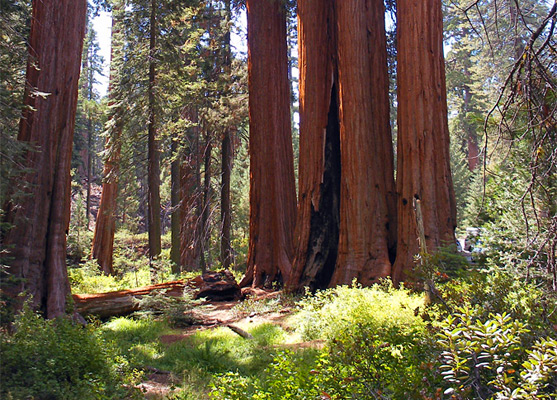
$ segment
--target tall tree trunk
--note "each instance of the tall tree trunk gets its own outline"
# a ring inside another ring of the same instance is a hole
[[[222,160],[221,161],[222,168],[221,175],[221,261],[223,269],[229,269],[231,264],[231,209],[230,188],[232,157],[232,148],[230,131],[227,129],[222,140],[221,151]]]
[[[336,31],[334,21],[334,0],[299,0],[298,5],[298,37],[300,82],[299,86],[300,122],[299,182],[299,197],[295,239],[296,248],[292,274],[286,285],[292,289],[305,287],[318,288],[327,287],[333,274],[337,258],[340,217],[340,127],[338,107],[338,89],[336,73]]]
[[[382,0],[343,0],[336,3],[340,121],[341,164],[342,168],[341,178],[340,227],[337,267],[329,285],[350,284],[353,278],[366,285],[391,274],[391,264],[389,250],[394,251],[394,236],[390,230],[396,226],[394,205],[395,197],[393,155],[390,126],[386,40],[384,21],[385,10]]]
[[[108,151],[108,155],[105,161],[103,172],[102,192],[96,220],[92,246],[92,258],[96,260],[102,272],[106,275],[113,275],[113,249],[116,221],[116,213],[120,156],[121,151],[122,117],[122,111],[119,107],[111,109],[109,135],[106,140],[105,147]],[[114,66],[116,43],[120,34],[120,22],[118,15],[122,10],[122,4],[114,4],[113,8],[112,31],[111,64],[109,80],[109,104],[114,108],[115,97],[114,92],[117,79],[117,72]]]
[[[171,165],[171,207],[172,211],[171,218],[171,244],[170,259],[172,263],[172,273],[177,274],[181,273],[180,250],[181,243],[180,236],[181,217],[180,196],[181,192],[180,187],[180,170],[181,158],[178,154],[178,143],[174,140],[172,140],[171,151],[173,159]]]
[[[90,217],[91,203],[91,187],[93,155],[93,119],[89,111],[89,115],[87,117],[87,176],[86,209],[86,214],[87,226],[89,230]],[[87,98],[89,101],[93,100],[93,96],[94,76],[95,72],[93,68],[88,68],[84,70],[88,72],[87,85]]]
[[[181,226],[180,231],[181,242],[180,251],[180,263],[182,267],[189,271],[194,271],[200,269],[200,261],[202,237],[201,216],[203,205],[203,201],[200,188],[201,184],[200,171],[201,158],[199,142],[199,138],[198,115],[196,110],[186,110],[186,117],[194,124],[189,135],[189,144],[183,157],[180,169]]]
[[[91,203],[91,189],[92,167],[92,145],[93,139],[92,124],[92,120],[91,116],[88,116],[87,127],[87,176],[86,199],[86,216],[87,226],[89,230],[90,215]]]
[[[376,0],[357,1],[303,0],[298,2],[300,67],[300,139],[299,200],[296,236],[297,248],[293,274],[288,286],[293,290],[306,286],[317,288],[350,283],[354,278],[364,285],[389,275],[396,242],[394,230],[396,219],[392,145],[389,121],[388,81],[383,2]]]
[[[207,269],[211,267],[212,262],[210,257],[209,248],[210,226],[209,222],[211,211],[211,184],[212,176],[211,172],[212,150],[212,140],[209,134],[205,133],[205,143],[203,156],[204,164],[204,171],[203,198],[201,217],[201,242],[200,240],[201,247],[200,252],[201,270],[203,273],[207,271]]]
[[[232,158],[231,129],[227,127],[223,134],[221,145],[221,258],[220,256],[223,269],[229,269],[231,262],[231,211],[230,188]],[[231,72],[231,61],[232,63],[230,25],[226,28],[225,41],[225,60],[224,64],[225,70],[228,74]],[[225,0],[227,18],[231,19],[231,7],[230,0]]]
[[[415,279],[414,268],[414,256],[419,253],[417,226],[413,205],[414,199],[420,200],[421,204],[426,242],[428,251],[436,251],[444,242],[453,243],[456,224],[456,207],[450,167],[448,123],[442,37],[443,31],[441,7],[441,1],[421,2],[410,0],[399,0],[397,11],[398,29],[398,98],[398,166],[397,170],[398,232],[397,258],[393,268],[393,281],[397,284],[405,280]]]
[[[149,52],[150,56],[149,67],[149,93],[148,97],[149,103],[148,142],[148,228],[150,265],[153,266],[152,261],[156,259],[161,253],[161,242],[160,189],[160,157],[156,133],[155,87],[156,83],[156,41],[157,29],[156,20],[157,0],[151,0],[150,31],[150,39]],[[152,279],[156,273],[156,271],[152,271]]]
[[[13,284],[2,288],[5,293],[12,296],[24,293],[31,296],[33,307],[40,310],[50,319],[66,313],[66,303],[70,290],[66,266],[66,233],[69,225],[70,211],[70,168],[82,51],[85,28],[87,4],[85,0],[44,0],[34,2],[29,43],[29,60],[27,65],[25,107],[21,121],[18,140],[29,143],[33,148],[25,154],[26,166],[30,171],[14,183],[15,193],[6,211],[6,221],[14,226],[2,239],[2,248],[10,252],[10,264],[6,270],[7,274],[14,278]]]
[[[471,124],[467,117],[467,114],[472,112],[471,106],[471,102],[473,94],[472,93],[469,86],[465,84],[464,89],[464,96],[463,111],[464,115],[463,122],[463,128],[465,132],[467,140],[468,153],[467,158],[469,171],[474,171],[479,163],[479,156],[480,154],[478,142],[478,136],[474,128],[473,124]],[[470,74],[467,67],[465,70],[465,74]]]
[[[247,0],[248,18],[248,64],[250,131],[250,233],[247,271],[240,286],[252,285],[259,287],[268,285],[280,277],[285,280],[290,276],[293,253],[292,238],[296,213],[296,200],[290,119],[287,47],[286,24],[286,13],[281,2],[274,0]]]

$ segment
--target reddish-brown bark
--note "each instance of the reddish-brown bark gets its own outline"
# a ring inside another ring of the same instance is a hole
[[[83,316],[94,316],[101,318],[126,315],[141,309],[140,300],[145,296],[151,296],[158,293],[166,296],[179,297],[183,296],[184,290],[188,288],[196,299],[206,299],[212,301],[223,301],[238,300],[242,297],[242,293],[232,274],[228,270],[203,274],[187,281],[180,280],[162,283],[139,288],[112,292],[91,294],[77,294],[73,296],[77,311]]]
[[[110,117],[111,121],[110,135],[106,140],[105,146],[110,153],[105,161],[103,172],[103,181],[101,198],[97,215],[92,245],[92,258],[96,260],[99,265],[102,272],[106,275],[114,275],[113,262],[113,250],[116,220],[116,212],[118,188],[119,164],[120,160],[122,127],[120,119],[121,109],[114,109]],[[111,50],[111,68],[109,80],[109,96],[112,100],[108,103],[114,108],[113,92],[116,76],[116,72],[113,66],[114,58],[114,45]],[[116,6],[114,6],[112,25],[112,37],[115,38],[120,32],[116,15],[118,11]]]
[[[225,270],[230,268],[232,254],[231,243],[231,227],[232,223],[231,212],[230,184],[231,180],[232,160],[232,141],[231,139],[232,133],[230,128],[226,128],[223,134],[221,145],[221,239],[221,252],[220,259],[222,266]],[[224,65],[226,72],[230,73],[232,56],[231,51],[231,31],[228,27],[225,36],[225,58]],[[226,14],[228,18],[232,18],[231,9],[231,4],[230,0],[225,0]]]
[[[389,121],[388,85],[383,2],[375,0],[362,1],[302,0],[298,2],[300,67],[300,156],[298,217],[296,229],[296,255],[293,274],[288,286],[292,290],[307,286],[315,288],[350,283],[354,278],[365,285],[389,274],[395,245],[396,211],[394,205],[393,159]]]
[[[413,279],[414,255],[419,253],[418,237],[415,214],[413,208],[413,199],[420,199],[427,249],[431,252],[439,248],[445,241],[451,244],[454,240],[454,231],[456,224],[456,209],[449,160],[449,139],[442,37],[442,24],[441,1],[421,2],[410,0],[400,0],[397,7],[398,17],[398,148],[397,152],[398,233],[397,257],[393,269],[393,281],[397,284],[405,280]]]
[[[470,104],[473,95],[470,88],[466,85],[464,88],[464,99],[463,110],[464,114],[463,123],[463,129],[466,135],[467,141],[468,152],[467,156],[468,164],[469,171],[473,172],[479,164],[479,159],[480,153],[478,141],[478,136],[475,130],[473,125],[468,121],[466,117],[466,113],[470,112],[471,108]],[[467,67],[465,73],[469,74]]]
[[[300,82],[300,147],[299,170],[299,200],[295,239],[296,249],[292,275],[287,283],[290,288],[294,289],[309,286],[313,288],[328,286],[334,270],[337,257],[340,211],[340,131],[338,109],[338,85],[334,85],[336,72],[334,10],[332,0],[298,0],[298,35]]]
[[[240,286],[260,286],[268,285],[280,277],[286,280],[290,274],[293,252],[292,238],[296,212],[296,202],[290,118],[287,48],[286,35],[286,14],[281,1],[274,0],[247,0],[248,18],[248,62],[250,133],[250,236],[247,272]]]
[[[180,231],[181,244],[180,245],[180,261],[181,267],[189,271],[198,270],[200,267],[201,243],[202,232],[201,225],[201,212],[203,202],[200,187],[201,183],[200,174],[200,166],[202,154],[199,147],[199,137],[200,133],[197,125],[198,121],[197,111],[193,110],[185,110],[184,115],[190,122],[194,124],[189,135],[189,145],[182,156],[180,167],[180,218],[181,222]]]
[[[148,228],[149,256],[151,261],[157,258],[161,252],[161,233],[160,178],[160,156],[158,145],[156,123],[155,96],[156,74],[156,53],[157,17],[156,18],[157,0],[151,0],[150,20],[149,71],[149,92],[148,96],[149,110],[148,133]]]
[[[4,292],[13,296],[25,292],[32,298],[32,304],[49,318],[54,318],[66,312],[66,301],[70,291],[66,266],[66,236],[70,214],[70,166],[81,60],[87,5],[85,0],[45,0],[34,2],[29,45],[30,55],[27,68],[25,105],[18,140],[29,143],[33,148],[25,154],[26,166],[31,171],[23,176],[14,185],[20,193],[9,204],[6,218],[13,226],[3,239],[2,247],[9,251],[11,259],[6,272],[14,278],[14,285],[2,288]]]
[[[224,134],[221,145],[221,264],[224,269],[229,269],[231,264],[231,226],[232,222],[231,215],[231,205],[230,190],[232,159],[232,144],[230,131],[227,129]]]
[[[211,172],[212,156],[212,139],[210,133],[205,133],[205,140],[203,156],[204,172],[203,192],[201,212],[201,223],[200,230],[201,234],[199,243],[201,247],[200,251],[201,271],[204,272],[211,267],[210,253],[207,251],[209,247],[210,225],[211,204],[212,200],[211,191],[212,170]]]
[[[181,221],[180,194],[180,170],[181,158],[178,152],[178,144],[176,140],[172,140],[171,147],[171,152],[173,159],[171,163],[171,191],[170,195],[172,212],[171,217],[171,239],[170,260],[172,263],[171,267],[172,273],[177,274],[181,273],[180,252],[181,243],[180,232]]]
[[[116,204],[118,189],[118,183],[117,178],[119,170],[120,147],[120,143],[114,143],[114,147],[111,154],[105,163],[103,174],[104,178],[100,203],[96,221],[92,247],[92,258],[96,260],[102,272],[106,275],[114,275],[113,262],[113,248],[115,231],[116,215]],[[119,140],[121,129],[118,127],[114,137],[115,140]],[[107,146],[111,141],[107,140]]]
[[[341,172],[340,232],[338,250],[337,267],[329,285],[350,284],[353,278],[366,285],[390,275],[391,269],[389,249],[394,247],[394,236],[390,235],[390,228],[395,226],[393,156],[390,128],[386,42],[384,19],[385,10],[382,0],[342,0],[336,2],[338,58],[339,104],[340,114]]]

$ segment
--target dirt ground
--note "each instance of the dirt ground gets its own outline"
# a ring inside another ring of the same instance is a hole
[[[243,326],[247,323],[252,323],[256,325],[263,323],[273,323],[287,329],[287,319],[293,312],[292,308],[287,306],[269,312],[244,314],[235,311],[234,307],[241,303],[240,301],[230,301],[226,302],[208,302],[203,304],[202,311],[197,315],[198,323],[182,330],[180,333],[160,336],[161,342],[168,345],[183,340],[201,330],[214,329],[225,326],[238,329],[237,325]],[[172,393],[173,383],[169,372],[152,369],[145,375],[147,379],[138,386],[143,392],[146,399],[161,399]],[[272,299],[280,295],[280,291],[270,292],[258,289],[243,289],[248,292],[249,297],[256,300]],[[323,341],[314,341],[283,345],[279,346],[292,349],[303,348],[319,348],[323,347]]]

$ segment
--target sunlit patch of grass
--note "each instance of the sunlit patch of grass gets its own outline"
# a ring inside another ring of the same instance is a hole
[[[151,319],[142,319],[138,320],[129,318],[115,318],[102,326],[102,334],[105,339],[111,341],[119,350],[121,354],[129,360],[131,365],[136,368],[140,368],[146,365],[152,365],[154,361],[162,357],[164,350],[159,340],[160,336],[171,331],[164,322]]]

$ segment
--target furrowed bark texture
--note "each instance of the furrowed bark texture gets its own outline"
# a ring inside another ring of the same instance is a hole
[[[200,251],[201,271],[204,272],[211,267],[210,253],[207,251],[209,247],[210,223],[212,196],[211,185],[212,175],[211,171],[212,157],[212,139],[210,134],[206,131],[203,157],[204,171],[203,194],[202,200],[203,198],[201,217],[201,230]]]
[[[27,67],[25,104],[18,139],[34,147],[25,154],[26,165],[31,171],[18,179],[14,185],[18,194],[8,206],[6,220],[14,226],[3,239],[3,247],[11,253],[7,272],[17,281],[14,285],[3,289],[7,294],[13,296],[25,291],[32,299],[32,304],[50,319],[66,313],[66,300],[70,292],[66,266],[66,237],[70,215],[70,167],[78,88],[87,4],[85,0],[44,0],[34,2],[29,44],[30,55]]]
[[[442,39],[442,24],[441,1],[421,2],[410,0],[399,0],[398,8],[398,153],[397,183],[398,207],[398,235],[397,258],[393,268],[393,280],[395,284],[414,278],[414,255],[419,253],[418,235],[413,204],[413,198],[421,200],[426,241],[428,251],[434,251],[445,242],[454,243],[454,231],[456,224],[456,208],[449,162],[449,139]]]
[[[223,136],[221,147],[221,230],[221,261],[223,269],[229,269],[231,262],[231,210],[230,187],[231,177],[232,157],[232,145],[230,132],[228,129]]]
[[[220,258],[223,269],[230,269],[232,255],[231,242],[231,207],[230,188],[232,164],[232,144],[231,137],[232,135],[231,128],[226,128],[223,134],[221,145],[221,238],[221,254]],[[231,33],[229,27],[225,34],[225,59],[224,66],[227,73],[230,73],[232,56],[231,51]],[[225,3],[226,15],[231,20],[231,0],[226,0]]]
[[[356,278],[360,284],[368,285],[391,274],[391,263],[389,257],[389,247],[393,248],[394,243],[389,243],[390,224],[393,223],[394,207],[390,208],[389,203],[394,201],[393,157],[390,132],[386,41],[384,23],[384,6],[381,0],[342,0],[336,2],[340,120],[341,166],[341,192],[340,231],[337,266],[330,285],[349,284]]]
[[[149,110],[148,133],[148,189],[148,218],[149,256],[151,261],[157,258],[161,252],[161,242],[160,189],[160,156],[158,146],[156,127],[155,93],[156,77],[156,68],[155,55],[156,49],[157,21],[156,17],[157,1],[153,0],[151,2],[150,29],[150,40],[149,51],[150,55],[149,70]],[[151,272],[156,274],[156,271]]]
[[[96,260],[102,272],[106,275],[114,275],[113,262],[113,248],[115,231],[116,215],[116,204],[118,189],[118,183],[117,178],[119,171],[120,145],[113,142],[115,147],[105,163],[103,174],[104,178],[100,203],[96,221],[92,247],[92,258]],[[118,140],[121,133],[121,128],[117,128],[118,132],[115,132],[113,140]],[[111,140],[107,138],[107,146]]]
[[[248,60],[250,136],[250,236],[247,271],[240,285],[261,287],[270,284],[280,277],[285,281],[290,274],[293,252],[292,238],[296,213],[296,200],[290,119],[288,71],[286,32],[286,15],[280,0],[247,0],[248,18]]]
[[[120,120],[122,111],[119,108],[112,111],[110,127],[110,135],[106,140],[105,148],[109,149],[109,153],[108,157],[105,161],[103,172],[103,181],[101,198],[97,215],[92,246],[92,258],[96,260],[102,272],[106,275],[114,275],[113,262],[113,250],[116,220],[116,212],[118,188],[119,165],[120,161],[122,125]],[[114,107],[114,87],[116,76],[116,72],[113,66],[110,71],[109,84],[109,97],[111,97],[110,105]],[[117,18],[117,13],[121,10],[115,5],[114,7],[112,25],[112,39],[116,38],[120,34]],[[111,65],[114,65],[114,46],[111,47]]]
[[[297,248],[293,274],[288,284],[290,291],[306,286],[317,288],[350,283],[354,278],[364,285],[390,274],[392,255],[395,249],[396,211],[394,205],[393,159],[389,121],[388,85],[383,3],[376,0],[360,1],[302,0],[298,2],[300,67],[300,157],[298,217],[296,231]]]
[[[181,273],[180,256],[180,248],[181,244],[180,235],[181,218],[180,199],[180,166],[181,160],[177,154],[178,148],[178,143],[172,139],[171,152],[174,158],[171,164],[171,206],[172,210],[171,219],[171,245],[170,256],[172,273],[177,274]]]
[[[199,138],[200,134],[198,126],[193,126],[189,135],[189,145],[183,155],[180,167],[180,217],[181,221],[180,234],[181,241],[180,248],[180,265],[188,271],[198,270],[200,266],[201,243],[202,239],[201,216],[203,204],[203,199],[200,188],[201,184],[200,173],[200,165],[202,156],[199,144]],[[198,124],[198,116],[196,110],[185,110],[184,116],[194,124]]]
[[[298,0],[298,33],[300,84],[300,145],[299,168],[299,201],[295,239],[296,247],[293,272],[287,284],[291,289],[306,287],[327,287],[336,265],[339,232],[340,188],[340,132],[337,97],[338,86],[334,85],[336,72],[334,12],[333,0]]]

